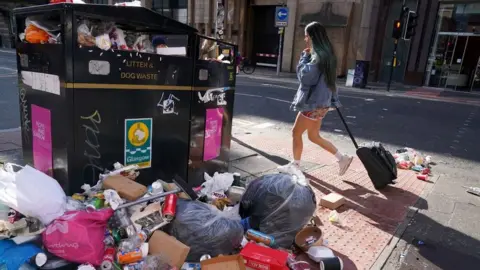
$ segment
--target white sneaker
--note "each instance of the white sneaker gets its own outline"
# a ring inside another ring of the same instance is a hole
[[[277,169],[278,169],[280,173],[288,174],[293,176],[297,176],[299,178],[304,178],[304,176],[301,170],[298,165],[292,162],[289,163],[289,164],[282,166],[278,167]]]
[[[342,176],[344,175],[350,166],[353,160],[353,156],[343,155],[341,159],[338,161],[339,167],[339,175]]]

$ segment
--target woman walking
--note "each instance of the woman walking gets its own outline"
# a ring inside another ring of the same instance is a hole
[[[304,178],[299,166],[303,149],[302,135],[307,131],[309,140],[318,145],[333,155],[338,159],[339,169],[339,175],[344,175],[354,158],[343,154],[329,141],[323,138],[319,133],[321,128],[322,120],[330,110],[340,105],[336,88],[336,76],[337,60],[332,46],[325,29],[319,22],[312,22],[305,27],[305,36],[306,48],[302,53],[297,69],[297,76],[300,84],[290,109],[298,112],[295,123],[292,130],[293,144],[293,161],[286,165],[278,168],[280,172],[294,175]]]

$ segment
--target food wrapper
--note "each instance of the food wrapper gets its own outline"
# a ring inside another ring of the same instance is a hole
[[[32,24],[31,24],[29,25],[28,25],[25,31],[25,40],[30,43],[39,44],[44,44],[49,42],[50,36],[47,32],[42,29],[39,28]]]
[[[148,35],[142,35],[138,37],[133,46],[133,48],[134,50],[139,52],[154,53],[154,49],[152,44]]]
[[[77,40],[79,44],[80,45],[90,47],[92,47],[96,45],[96,41],[95,36],[94,38],[91,32],[91,30],[86,23],[81,23],[77,29],[77,33],[78,37]]]
[[[118,194],[115,190],[109,189],[108,189],[103,192],[103,196],[104,195],[106,201],[110,206],[113,210],[116,210],[122,203],[123,205],[123,200]]]
[[[129,50],[129,48],[126,43],[124,31],[122,29],[115,27],[111,33],[110,34],[112,46],[113,47],[116,49],[125,50]]]
[[[109,50],[111,47],[112,46],[109,35],[107,34],[102,34],[104,35],[97,36],[95,42],[97,47],[103,50]]]

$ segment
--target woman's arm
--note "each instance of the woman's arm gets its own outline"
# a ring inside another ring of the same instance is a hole
[[[303,56],[302,57],[297,67],[297,76],[299,80],[300,83],[306,86],[311,86],[316,85],[319,79],[320,73],[317,65],[315,64],[310,64],[309,62],[305,62],[305,60]]]

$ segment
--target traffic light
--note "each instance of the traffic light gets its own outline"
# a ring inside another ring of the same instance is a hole
[[[395,20],[393,26],[392,34],[392,38],[396,39],[400,39],[402,35],[403,25],[401,20]]]
[[[417,25],[417,18],[418,16],[415,11],[409,11],[407,17],[406,24],[406,28],[403,39],[406,40],[410,40],[412,36],[416,35],[415,34],[415,29]]]

